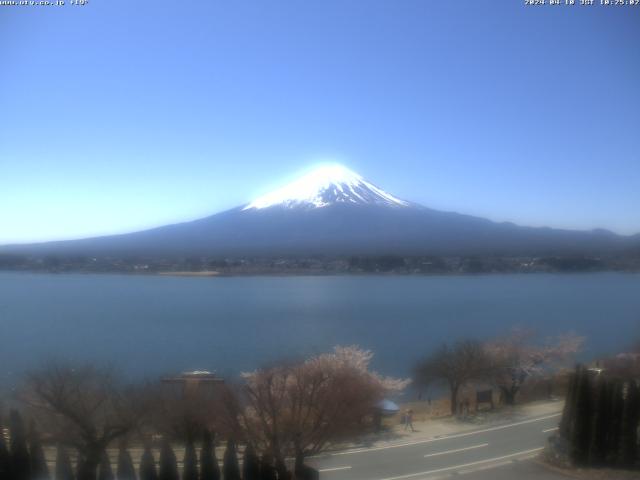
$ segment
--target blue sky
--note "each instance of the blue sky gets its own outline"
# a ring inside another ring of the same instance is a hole
[[[316,1],[260,0],[185,2],[91,0],[85,7],[0,7],[0,243],[80,237],[128,231],[204,216],[247,202],[320,161],[339,161],[398,196],[433,207],[526,224],[579,228],[605,227],[621,233],[640,233],[640,7],[525,7],[521,1],[328,0]]]

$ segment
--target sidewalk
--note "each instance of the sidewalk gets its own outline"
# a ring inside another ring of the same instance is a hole
[[[467,432],[484,428],[489,428],[498,426],[561,413],[564,405],[564,400],[555,400],[551,401],[539,401],[511,407],[501,407],[491,411],[481,411],[476,414],[472,414],[465,418],[445,417],[413,421],[414,431],[404,430],[404,425],[399,423],[399,418],[392,418],[394,424],[386,427],[379,433],[366,435],[357,441],[334,446],[331,451],[353,450],[383,447],[393,445],[403,445],[443,436]]]

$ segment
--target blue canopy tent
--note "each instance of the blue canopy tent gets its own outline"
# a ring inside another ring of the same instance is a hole
[[[387,399],[382,399],[376,406],[377,408],[383,416],[391,416],[396,414],[400,411],[400,407],[392,401]]]

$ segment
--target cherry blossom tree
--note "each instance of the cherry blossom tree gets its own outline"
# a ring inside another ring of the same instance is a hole
[[[300,363],[265,368],[243,374],[245,384],[242,392],[245,407],[241,414],[241,421],[248,437],[253,439],[265,451],[278,458],[293,454],[297,446],[305,454],[316,453],[324,449],[331,443],[363,431],[366,427],[365,418],[372,414],[377,402],[389,393],[400,391],[408,385],[409,380],[385,377],[368,370],[373,354],[356,346],[338,347],[331,353],[321,354]]]

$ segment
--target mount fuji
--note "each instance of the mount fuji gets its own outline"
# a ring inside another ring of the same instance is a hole
[[[297,208],[319,208],[338,204],[401,207],[409,206],[408,202],[401,200],[366,181],[359,175],[340,165],[328,165],[316,169],[297,180],[283,187],[258,198],[244,207],[242,211],[263,209],[272,207]]]
[[[302,177],[247,204],[198,220],[132,233],[85,239],[0,247],[0,251],[35,255],[146,256],[166,257],[173,256],[247,256],[391,254],[408,255],[545,255],[613,253],[640,246],[640,236],[624,237],[605,230],[580,231],[519,226],[512,223],[501,223],[462,214],[434,210],[396,197],[339,164],[319,167]]]

